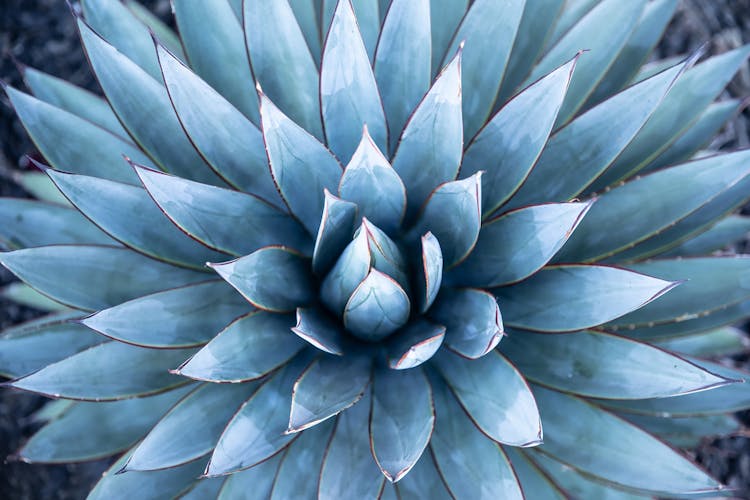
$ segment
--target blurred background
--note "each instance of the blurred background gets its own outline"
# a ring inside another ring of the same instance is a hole
[[[86,64],[70,12],[64,0],[0,0],[0,78],[12,85],[23,88],[15,60],[94,91],[100,92]],[[105,460],[80,464],[45,466],[24,464],[13,460],[12,455],[39,426],[30,416],[45,402],[40,397],[0,389],[0,499],[82,499],[111,461]],[[750,0],[681,0],[677,13],[654,54],[654,59],[687,54],[706,43],[709,54],[721,53],[750,42]],[[750,431],[704,442],[690,453],[723,482],[736,489],[738,498],[750,498]],[[13,172],[29,168],[25,155],[39,156],[2,94],[0,100],[0,196],[28,197],[13,181]],[[750,147],[750,112],[746,108],[717,136],[710,149],[734,149]],[[34,311],[0,298],[0,330],[36,316]],[[750,65],[745,65],[721,98],[750,98]],[[169,0],[140,0],[168,23],[173,26]],[[750,349],[745,354],[724,360],[729,365],[750,369]],[[11,274],[0,267],[0,288],[13,280]],[[750,411],[736,415],[750,429]],[[750,251],[750,244],[746,243],[730,251]]]

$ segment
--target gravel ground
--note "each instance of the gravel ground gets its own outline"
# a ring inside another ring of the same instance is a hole
[[[14,65],[14,59],[96,91],[93,78],[86,66],[72,19],[64,0],[0,0],[0,78],[15,86],[23,86]],[[108,461],[58,466],[34,466],[2,459],[14,452],[38,428],[28,416],[44,402],[39,397],[9,391],[0,391],[0,499],[82,499],[107,465]],[[750,42],[750,0],[682,0],[680,7],[655,55],[661,57],[689,53],[708,41],[708,53],[720,53]],[[738,497],[750,499],[750,437],[733,436],[704,443],[695,453],[696,458],[721,480],[738,490]],[[2,96],[0,106],[0,196],[26,196],[23,192],[7,180],[11,170],[28,168],[24,156],[37,153]],[[745,110],[728,125],[712,144],[713,149],[750,148],[750,111]],[[35,316],[31,310],[0,300],[0,329]],[[750,66],[745,66],[726,91],[725,97],[750,97]],[[145,2],[166,20],[169,16],[169,0],[150,0]],[[741,356],[727,361],[750,369],[750,357]],[[0,267],[0,287],[11,280],[11,275]],[[744,412],[738,416],[746,425],[750,425],[750,412]]]

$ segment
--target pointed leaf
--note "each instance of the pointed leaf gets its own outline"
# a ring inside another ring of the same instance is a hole
[[[210,342],[179,367],[176,373],[191,378],[211,382],[241,382],[259,378],[284,364],[303,348],[304,344],[289,331],[295,322],[289,315],[281,315],[260,311],[245,315],[233,322],[223,330]]]
[[[338,2],[323,50],[320,77],[320,94],[321,108],[327,144],[342,163],[348,163],[359,142],[359,132],[365,124],[369,127],[375,142],[382,151],[387,151],[387,128],[383,107],[375,79],[359,29],[350,0],[344,0]]]
[[[245,400],[249,398],[256,388],[253,384],[206,384],[200,386],[180,401],[154,426],[143,440],[136,448],[125,467],[125,471],[155,470],[173,467],[184,464],[205,455],[211,451],[227,422]]]
[[[320,67],[321,49],[321,32],[319,26],[321,19],[320,7],[324,0],[290,0],[289,3],[294,13],[305,40],[315,62],[316,66]]]
[[[30,375],[12,382],[13,387],[54,397],[90,401],[103,401],[125,399],[159,393],[184,384],[184,380],[168,372],[169,368],[178,364],[193,352],[189,350],[159,350],[139,348],[118,342],[107,342],[95,346],[46,367]]]
[[[640,308],[674,288],[677,284],[619,268],[600,266],[568,265],[547,267],[528,279],[518,284],[497,289],[495,293],[502,307],[506,325],[535,331],[554,332],[577,331],[607,322]]]
[[[447,67],[445,67],[409,119],[402,134],[392,162],[394,168],[401,178],[407,190],[407,220],[412,219],[433,190],[441,183],[454,180],[459,170],[463,148],[463,142],[461,100],[461,51],[459,51]]]
[[[45,173],[30,171],[28,172],[19,172],[17,176],[14,176],[14,181],[35,198],[39,200],[64,206],[70,206],[68,200],[60,193],[58,189]]]
[[[466,149],[461,169],[461,177],[467,177],[484,169],[482,209],[485,217],[489,216],[512,196],[519,188],[531,171],[545,146],[566,92],[578,58],[576,57],[520,93],[499,111],[479,132]]]
[[[301,30],[294,17],[294,12],[287,1],[269,0],[243,2],[243,17],[247,51],[250,57],[254,77],[271,99],[278,104],[285,114],[318,139],[323,138],[319,97],[319,75]]]
[[[357,337],[367,341],[378,341],[388,336],[408,322],[410,311],[410,300],[407,294],[393,278],[375,269],[371,269],[368,275],[356,288],[345,306],[343,318],[344,324],[348,331]]]
[[[446,326],[446,337],[445,342],[448,347],[463,356],[473,359],[481,357],[493,350],[504,334],[502,320],[496,300],[490,293],[476,289],[458,289],[450,290],[446,289],[439,297],[437,302],[429,313],[430,317],[438,323]]]
[[[475,248],[465,261],[452,270],[447,277],[448,282],[464,286],[495,287],[525,279],[546,265],[561,248],[565,249],[566,243],[589,211],[593,202],[538,205],[519,209],[503,214],[484,223]]]
[[[296,313],[297,317],[297,324],[291,330],[301,338],[317,348],[327,353],[340,356],[344,354],[344,346],[346,342],[345,334],[338,321],[331,318],[322,310],[314,307],[310,308],[298,308]]]
[[[180,494],[179,500],[203,500],[207,498],[211,498],[216,499],[225,481],[225,477],[220,477],[218,478],[202,478],[195,481],[191,487]]]
[[[419,303],[421,313],[424,314],[432,305],[441,287],[443,275],[443,258],[441,248],[437,238],[430,232],[428,232],[420,238],[421,246],[421,271],[418,275]]]
[[[684,448],[696,448],[707,438],[735,434],[741,432],[741,425],[734,416],[726,415],[715,415],[691,417],[669,418],[645,415],[623,415],[627,420],[673,445]]]
[[[328,190],[324,188],[324,204],[320,224],[316,238],[313,254],[313,269],[316,274],[321,275],[330,270],[346,247],[351,242],[355,227],[355,223],[358,213],[358,208],[356,204],[341,199],[331,194]]]
[[[403,500],[418,500],[426,497],[435,500],[449,500],[452,498],[446,486],[437,469],[431,452],[429,450],[424,453],[420,459],[407,475],[395,486],[399,496]]]
[[[11,302],[42,311],[48,312],[71,311],[69,307],[58,302],[44,295],[22,282],[14,282],[6,286],[0,288],[0,297]]]
[[[544,498],[552,500],[562,500],[566,498],[564,492],[535,464],[521,451],[515,447],[507,446],[502,449],[508,457],[518,478],[518,481],[526,498]]]
[[[212,339],[219,331],[236,318],[246,313],[252,307],[229,286],[224,281],[216,280],[173,289],[137,298],[114,307],[100,311],[84,319],[82,323],[92,329],[113,339],[140,346],[158,348],[181,348],[201,345]]]
[[[380,8],[385,0],[348,0],[354,11],[358,26],[368,54],[369,60],[372,61],[378,39],[381,22]],[[328,33],[337,7],[340,2],[339,0],[313,0],[321,5],[322,20],[321,29],[323,36]]]
[[[363,217],[359,232],[364,233],[368,244],[371,257],[372,266],[376,269],[386,274],[395,280],[403,289],[408,291],[410,287],[407,262],[400,247],[382,230]]]
[[[388,161],[369,135],[368,128],[365,127],[362,139],[345,170],[339,185],[339,195],[343,198],[357,204],[360,216],[368,218],[377,226],[390,233],[394,233],[399,229],[405,212],[406,202],[406,191],[403,183]]]
[[[445,326],[433,324],[423,319],[419,319],[409,324],[394,336],[388,345],[388,364],[391,369],[402,370],[413,368],[431,359],[442,345],[446,330]]]
[[[165,264],[120,247],[73,245],[58,245],[19,250],[0,254],[0,262],[25,282],[40,292],[60,302],[85,310],[97,310],[104,309],[143,295],[209,279],[210,275]]]
[[[323,421],[336,415],[354,405],[362,398],[370,383],[371,375],[371,365],[369,357],[351,355],[343,357],[335,357],[323,355],[317,358],[299,377],[294,384],[291,409],[287,433],[295,433],[313,427]]]
[[[431,75],[435,75],[442,68],[441,64],[448,52],[449,46],[454,39],[454,35],[469,6],[469,0],[430,0],[430,11],[432,38]]]
[[[311,242],[301,226],[286,213],[253,196],[176,177],[136,166],[137,173],[149,194],[169,219],[187,234],[212,249],[235,255],[245,255],[267,245],[280,244],[286,245],[305,253],[310,253]]]
[[[163,78],[173,107],[182,126],[198,152],[213,170],[228,183],[250,194],[255,195],[279,208],[284,206],[269,171],[262,135],[256,126],[215,90],[161,46],[157,46],[157,50]]]
[[[182,60],[186,60],[182,48],[180,38],[175,31],[164,23],[158,16],[136,0],[124,0],[124,4],[133,14],[140,21],[153,33],[156,38],[167,47]]]
[[[696,237],[690,239],[663,254],[665,257],[670,256],[695,256],[706,255],[721,249],[742,239],[750,232],[750,217],[738,215],[732,215],[720,221],[714,226]]]
[[[668,339],[654,343],[657,347],[682,354],[706,358],[729,356],[748,348],[748,341],[745,332],[738,328],[727,326],[702,333]]]
[[[261,500],[269,498],[273,485],[273,481],[277,473],[281,459],[281,455],[277,455],[267,460],[258,464],[247,470],[231,474],[226,480],[216,500],[231,500],[237,498],[242,498],[250,500]]]
[[[360,230],[344,250],[334,266],[322,282],[320,293],[320,298],[327,308],[337,315],[342,315],[351,295],[360,283],[367,277],[372,265],[372,258],[367,231]]]
[[[372,411],[370,419],[370,436],[373,455],[379,467],[388,480],[394,483],[406,476],[422,455],[432,436],[435,419],[431,386],[421,369],[402,371],[383,369],[375,372],[372,399]]]

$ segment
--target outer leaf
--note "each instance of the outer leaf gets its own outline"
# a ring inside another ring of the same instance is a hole
[[[281,456],[277,455],[247,470],[231,474],[226,480],[221,490],[217,500],[229,500],[240,497],[250,500],[260,500],[269,498],[273,484],[274,479],[278,472]]]
[[[468,360],[442,350],[434,359],[437,368],[473,423],[492,440],[514,446],[528,447],[542,444],[542,424],[534,398],[523,376],[506,358],[496,352],[491,353],[479,360]],[[503,380],[501,388],[486,382]]]
[[[332,192],[336,192],[341,174],[341,167],[333,155],[315,138],[287,117],[261,92],[260,92],[262,129],[274,180],[284,200],[294,215],[298,218],[311,234],[317,234],[324,203],[323,190],[327,189]]]
[[[140,296],[166,289],[206,280],[210,275],[173,266],[155,261],[129,250],[120,247],[73,245],[60,245],[33,248],[0,254],[0,262],[33,288],[58,301],[84,310],[98,310],[113,306]]]
[[[190,355],[191,351],[183,350],[174,350],[164,351],[134,347],[118,342],[108,342],[90,348],[46,367],[26,377],[13,381],[10,385],[17,388],[57,398],[75,399],[89,401],[103,401],[124,399],[159,393],[184,384],[184,380],[169,373],[168,369]]]
[[[294,13],[316,65],[320,67],[321,49],[321,32],[319,26],[321,19],[320,5],[324,0],[290,0],[289,3]]]
[[[186,389],[178,389],[156,396],[106,403],[76,402],[60,416],[52,421],[32,436],[18,453],[20,460],[31,463],[61,463],[85,461],[109,456],[126,449],[140,439],[169,408],[186,393]]]
[[[256,387],[252,384],[204,384],[194,390],[169,411],[150,431],[143,441],[138,445],[125,466],[124,471],[155,470],[178,466],[196,459],[209,453],[213,448],[226,423],[230,419],[237,409],[253,392]]]
[[[652,397],[667,397],[714,388],[731,382],[667,352],[649,345],[609,334],[586,331],[563,336],[525,332],[513,332],[501,347],[502,352],[515,362],[525,377],[546,386],[562,391],[590,397],[620,399],[642,399]]]
[[[643,431],[620,419],[579,399],[535,386],[534,391],[541,411],[545,416],[546,437],[543,452],[577,469],[603,479],[614,484],[649,492],[672,494],[702,493],[722,489],[719,484],[694,464],[664,444]],[[643,460],[642,456],[648,456],[649,460]],[[659,467],[652,467],[657,462]]]
[[[62,195],[54,184],[45,173],[31,171],[19,173],[13,180],[36,199],[65,206],[71,206],[66,198]]]
[[[255,197],[242,193],[195,182],[167,175],[136,166],[137,173],[148,192],[162,211],[183,231],[210,248],[235,255],[245,255],[267,245],[284,244],[305,253],[310,253],[311,242],[301,226],[286,213]]]
[[[430,0],[430,9],[432,40],[432,69],[431,74],[434,75],[441,69],[441,64],[447,53],[455,33],[469,6],[469,0]]]
[[[370,383],[371,375],[371,365],[369,357],[351,355],[343,357],[322,356],[319,357],[308,366],[295,382],[292,392],[292,402],[287,433],[295,433],[312,427],[336,415],[354,405],[362,398]]]
[[[397,490],[399,497],[404,500],[415,500],[427,497],[434,500],[448,500],[452,498],[446,486],[437,469],[431,453],[428,452],[423,454],[420,459],[408,474],[395,486]]]
[[[383,151],[387,151],[387,127],[384,112],[377,85],[359,29],[350,0],[344,0],[338,2],[323,50],[320,75],[320,102],[327,144],[342,163],[348,163],[360,140],[359,131],[367,123],[375,142]]]
[[[552,258],[566,243],[591,208],[593,202],[538,205],[514,210],[485,222],[482,226],[476,246],[467,259],[452,270],[447,277],[447,282],[464,286],[495,287],[522,280],[533,274],[549,262]]]
[[[210,342],[179,367],[177,373],[194,379],[212,382],[241,382],[262,377],[285,363],[305,346],[301,341],[291,334],[290,329],[294,322],[292,317],[260,311],[246,315],[233,322],[223,330]]]
[[[700,445],[705,438],[735,434],[741,431],[741,425],[734,416],[726,415],[716,415],[693,417],[665,418],[643,415],[623,415],[627,420],[676,446],[686,448],[694,448]]]
[[[430,232],[428,232],[420,238],[421,246],[421,273],[418,274],[418,283],[420,312],[424,314],[431,306],[436,298],[441,287],[443,274],[443,258],[441,248],[437,238]]]
[[[696,256],[705,255],[725,247],[730,243],[734,243],[744,238],[746,234],[750,232],[750,217],[738,215],[734,215],[726,218],[717,223],[714,227],[694,238],[688,240],[676,247],[664,253],[664,256]]]
[[[394,279],[376,269],[371,269],[367,276],[356,288],[349,299],[344,309],[343,319],[345,327],[354,335],[366,341],[378,341],[388,336],[408,322],[411,307],[409,297]]]
[[[353,235],[359,207],[354,203],[343,200],[331,194],[328,190],[324,188],[324,204],[313,253],[313,271],[319,275],[323,274],[331,268],[351,240]]]
[[[42,311],[58,312],[61,311],[70,311],[70,308],[44,295],[22,282],[14,282],[6,286],[0,288],[0,297],[6,300],[22,305]]]
[[[221,477],[219,478],[204,478],[196,480],[191,487],[183,492],[178,496],[179,500],[203,500],[207,498],[216,499],[225,481],[225,478]]]
[[[476,289],[446,289],[442,293],[434,307],[429,312],[430,317],[438,323],[446,326],[446,343],[448,347],[463,356],[474,359],[484,356],[494,349],[504,334],[501,314],[495,299],[490,293]]]
[[[667,350],[698,357],[713,357],[728,356],[743,350],[747,348],[747,340],[744,331],[731,326],[709,331],[704,333],[669,339],[656,343],[660,347]]]
[[[243,18],[247,48],[255,78],[275,103],[295,122],[319,139],[323,138],[319,99],[319,78],[318,71],[288,1],[269,0],[243,1]]]
[[[46,172],[60,190],[78,210],[109,235],[131,248],[150,257],[173,264],[203,270],[206,261],[225,258],[224,254],[212,251],[197,242],[190,239],[167,219],[145,190],[139,187],[98,178],[59,172],[50,169]]]
[[[444,340],[446,328],[441,325],[433,324],[423,319],[419,319],[400,330],[388,344],[388,364],[391,369],[400,370],[413,368],[429,360],[438,351]]]
[[[431,387],[424,373],[419,369],[400,372],[384,369],[375,372],[370,423],[370,436],[373,455],[381,470],[389,481],[396,482],[403,478],[416,464],[430,440],[434,425],[435,419]]]
[[[330,318],[322,309],[312,307],[310,308],[298,308],[296,313],[297,323],[292,329],[295,334],[315,347],[329,354],[340,355],[344,355],[344,348],[347,340],[338,320]]]
[[[251,309],[250,305],[223,281],[215,280],[160,292],[135,299],[105,310],[100,311],[82,321],[84,325],[102,334],[117,340],[145,347],[166,348],[183,348],[204,344],[210,340],[223,328],[233,320]]]
[[[550,332],[577,331],[607,322],[640,308],[674,288],[677,284],[615,267],[572,265],[548,267],[519,284],[498,289],[495,292],[502,306],[506,325],[537,331]]]
[[[558,13],[558,17],[551,34],[548,35],[545,45],[545,52],[558,43],[563,36],[580,21],[582,17],[603,0],[566,0],[565,5],[562,10]]]
[[[431,442],[431,448],[437,467],[453,498],[495,498],[522,499],[523,495],[512,468],[507,458],[499,446],[486,438],[471,422],[450,394],[444,384],[434,384],[434,393],[437,423]]]
[[[171,3],[181,38],[191,68],[255,124],[259,124],[258,100],[250,83],[254,80],[249,64],[241,22],[241,12],[239,18],[235,16],[229,1],[209,2],[198,2],[187,0],[176,0]]]
[[[404,129],[392,163],[393,167],[402,179],[407,191],[407,220],[412,219],[432,191],[441,183],[454,180],[459,170],[463,148],[461,97],[461,50],[445,68],[410,117]]]
[[[409,116],[429,87],[431,80],[431,16],[429,0],[394,0],[389,6],[381,32],[375,57],[375,75],[382,98],[388,121],[389,134],[391,138],[390,153],[394,152],[397,141]]]
[[[521,451],[514,447],[507,446],[502,448],[510,460],[526,499],[527,498],[543,498],[552,500],[556,499],[561,500],[566,498],[564,492],[533,462]]]
[[[183,61],[185,58],[181,44],[180,37],[155,14],[136,0],[123,0],[126,6],[153,34],[167,47]]]
[[[280,208],[283,204],[269,171],[262,135],[256,126],[206,82],[201,79],[161,46],[157,46],[162,75],[172,104],[183,128],[198,152],[213,170],[228,183],[246,192],[257,196]]]
[[[479,132],[470,142],[465,153],[461,169],[461,177],[466,177],[484,169],[482,206],[484,217],[489,216],[513,195],[519,188],[531,171],[546,143],[568,87],[578,57],[572,60],[544,77],[520,93],[499,111]]]

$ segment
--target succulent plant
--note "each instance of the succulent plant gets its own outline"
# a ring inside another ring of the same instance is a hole
[[[47,163],[18,179],[38,200],[0,198],[0,262],[23,281],[4,290],[5,296],[50,312],[47,316],[5,331],[0,338],[0,372],[11,379],[8,386],[57,398],[35,416],[47,424],[17,453],[21,460],[43,463],[71,462],[120,455],[89,498],[523,498],[636,498],[704,495],[724,488],[678,450],[708,436],[737,430],[730,412],[750,406],[749,374],[707,360],[742,348],[743,333],[730,326],[750,313],[750,260],[744,256],[711,254],[739,239],[750,229],[749,219],[732,213],[750,198],[750,151],[711,154],[700,151],[742,104],[734,100],[713,102],[750,54],[748,46],[700,61],[700,52],[682,60],[645,62],[677,6],[677,0],[254,0],[172,1],[179,37],[135,1],[86,0],[74,12],[87,57],[106,99],[31,68],[22,68],[31,95],[6,85],[6,95]]]

